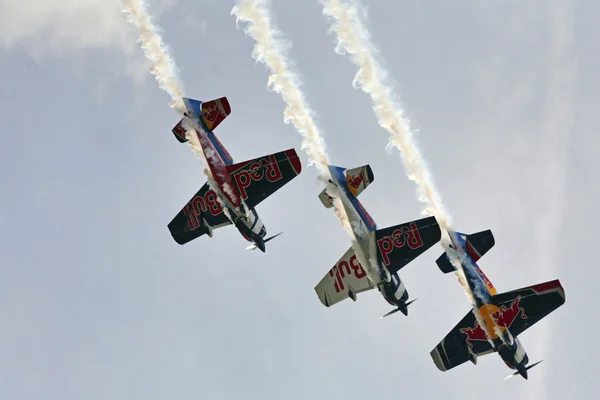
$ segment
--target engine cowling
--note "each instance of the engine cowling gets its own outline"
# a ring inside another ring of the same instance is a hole
[[[391,274],[391,282],[385,282],[381,284],[382,289],[381,291],[383,296],[388,303],[394,306],[400,306],[404,305],[409,296],[407,291],[403,283],[397,274],[398,273]]]

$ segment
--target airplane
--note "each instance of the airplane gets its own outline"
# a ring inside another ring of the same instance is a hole
[[[550,281],[498,294],[494,286],[476,263],[489,250],[495,245],[495,239],[490,229],[469,235],[454,231],[448,231],[451,241],[449,252],[454,252],[460,262],[469,286],[473,294],[476,305],[447,335],[430,353],[435,365],[442,371],[447,371],[469,360],[477,365],[477,357],[497,352],[509,368],[517,371],[504,379],[519,375],[528,380],[528,371],[542,361],[529,365],[529,358],[517,336],[565,303],[565,292],[559,280]],[[435,262],[443,273],[449,273],[456,270],[445,251]],[[475,307],[480,314],[482,323],[485,322],[485,327],[480,326],[475,314]]]
[[[345,213],[351,224],[356,244],[350,247],[341,258],[328,272],[314,288],[322,304],[328,307],[349,298],[356,302],[357,294],[377,287],[384,299],[395,308],[386,314],[382,318],[400,311],[407,316],[409,306],[414,300],[408,301],[409,295],[397,272],[436,243],[441,239],[441,231],[435,217],[429,217],[382,229],[378,229],[374,221],[357,198],[360,194],[375,179],[370,165],[350,169],[329,165],[328,168],[331,175],[330,184],[318,196],[325,208],[330,208],[334,206],[332,194],[340,199]]]
[[[266,243],[282,233],[266,238],[267,230],[254,208],[261,202],[301,173],[302,167],[301,162],[295,150],[291,149],[234,164],[232,157],[213,132],[232,111],[226,96],[218,99],[205,102],[187,98],[183,98],[186,109],[184,116],[172,130],[179,143],[187,142],[186,131],[192,131],[197,136],[207,161],[214,182],[211,188],[207,182],[200,189],[167,226],[177,244],[183,245],[205,234],[212,238],[215,229],[233,224],[247,241],[252,243],[246,250],[260,249],[264,253],[266,249]]]

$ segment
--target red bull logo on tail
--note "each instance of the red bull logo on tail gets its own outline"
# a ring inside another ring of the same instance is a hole
[[[349,175],[349,174],[346,176],[347,186],[351,193],[355,196],[357,195],[360,185],[364,183],[365,179],[365,169],[363,168],[359,174],[358,176]]]
[[[493,304],[486,304],[479,308],[479,310],[485,320],[490,339],[496,339],[499,337],[497,331],[503,332],[510,327],[520,314],[520,319],[527,319],[524,308],[519,305],[522,296],[517,296],[517,298],[511,302],[510,306],[502,305],[500,308]],[[485,332],[476,320],[473,328],[460,328],[459,331],[466,336],[467,345],[472,348],[472,341],[487,341],[487,336]]]
[[[216,100],[205,103],[202,104],[202,110],[203,118],[204,122],[209,129],[212,130],[224,119],[225,119],[228,114],[224,108],[222,104],[221,99]]]

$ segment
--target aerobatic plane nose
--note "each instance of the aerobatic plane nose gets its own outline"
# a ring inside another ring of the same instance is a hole
[[[522,377],[526,380],[528,380],[528,374],[527,369],[524,369],[524,368],[519,371]]]
[[[256,237],[255,239],[255,243],[258,248],[264,253],[266,252],[266,247],[265,243],[262,238],[263,237]]]

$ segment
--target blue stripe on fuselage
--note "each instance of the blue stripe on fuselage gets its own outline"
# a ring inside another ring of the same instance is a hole
[[[467,245],[466,240],[461,236],[468,236],[462,233],[454,231],[448,231],[449,234],[454,245],[457,249],[461,258],[461,264],[469,285],[477,300],[483,304],[492,304],[492,298],[482,277],[476,270],[481,270],[477,263],[472,259],[467,251],[466,246]]]
[[[346,168],[329,165],[328,167],[331,174],[338,187],[344,194],[353,206],[356,211],[359,215],[362,221],[365,225],[370,231],[375,231],[377,228],[376,224],[357,198],[349,191],[346,181],[346,177],[344,173]]]
[[[183,98],[184,103],[187,109],[188,113],[200,126],[206,134],[208,138],[211,142],[217,151],[219,155],[223,161],[226,165],[233,165],[233,159],[229,154],[224,148],[213,132],[207,127],[203,120],[201,107],[202,101],[187,98]]]

